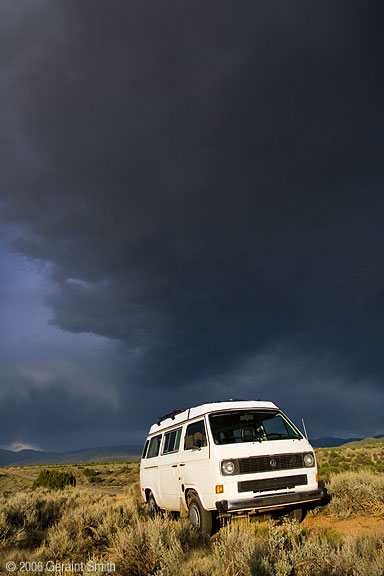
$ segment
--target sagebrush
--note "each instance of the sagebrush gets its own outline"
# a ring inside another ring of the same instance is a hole
[[[253,522],[246,519],[230,523],[211,539],[194,531],[186,520],[177,520],[170,516],[149,519],[145,504],[140,499],[136,484],[130,484],[124,497],[111,497],[95,491],[66,488],[59,491],[40,488],[0,497],[0,558],[5,561],[36,561],[85,562],[89,559],[102,562],[113,562],[119,576],[319,576],[384,576],[384,534],[360,537],[346,537],[332,530],[319,529],[309,530],[298,524],[287,521],[280,526],[273,522],[265,523]],[[324,513],[335,516],[362,514],[379,515],[383,513],[384,477],[368,471],[360,474],[346,473],[331,477],[329,487],[333,499]]]

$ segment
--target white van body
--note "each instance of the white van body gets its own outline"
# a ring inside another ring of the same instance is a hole
[[[272,402],[256,401],[228,401],[211,403],[172,413],[161,419],[151,427],[143,452],[140,469],[141,494],[144,500],[159,509],[183,513],[189,511],[191,522],[196,524],[195,516],[191,517],[191,503],[192,495],[201,509],[201,514],[211,513],[222,516],[235,514],[286,513],[293,510],[301,510],[318,505],[323,497],[323,490],[319,488],[316,462],[313,449],[308,441],[294,425]]]

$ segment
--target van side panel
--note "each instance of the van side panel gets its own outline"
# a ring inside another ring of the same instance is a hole
[[[158,506],[167,510],[179,511],[180,507],[180,491],[179,468],[179,454],[177,451],[176,453],[164,454],[159,457],[159,464],[158,468],[159,478],[159,495]]]
[[[145,494],[145,490],[150,490],[153,494],[157,503],[159,504],[158,500],[160,491],[159,488],[159,482],[158,465],[157,458],[153,458],[145,461],[140,470],[140,483],[142,488],[145,488],[141,491],[143,499],[146,499]]]
[[[215,493],[215,487],[212,472],[212,462],[210,458],[210,446],[208,434],[206,434],[206,446],[194,447],[190,446],[190,439],[188,436],[188,427],[203,421],[206,431],[207,428],[205,419],[200,417],[196,420],[189,423],[184,427],[183,439],[181,447],[179,468],[181,485],[184,490],[184,499],[187,492],[192,489],[196,491],[204,508],[207,509],[215,509],[215,498],[212,497]]]
[[[141,459],[140,470],[140,484],[142,489],[141,492],[144,499],[146,499],[146,491],[150,490],[153,494],[158,505],[160,505],[159,500],[160,491],[159,482],[159,472],[158,474],[160,447],[162,442],[162,433],[147,438],[148,446],[144,454],[146,457]]]

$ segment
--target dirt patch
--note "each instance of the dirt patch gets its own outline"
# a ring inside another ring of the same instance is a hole
[[[23,473],[12,471],[8,469],[7,468],[5,475],[10,475],[18,477],[24,479],[30,480],[32,481],[36,479],[36,477]]]
[[[307,528],[314,529],[319,529],[324,528],[331,529],[345,535],[357,536],[382,532],[384,535],[384,518],[370,517],[365,517],[361,516],[343,520],[332,517],[320,516],[311,517],[309,516],[303,521],[302,525]]]

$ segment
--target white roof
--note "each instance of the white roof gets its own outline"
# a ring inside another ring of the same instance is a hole
[[[162,431],[165,429],[195,418],[208,413],[219,412],[226,410],[241,409],[277,409],[277,407],[274,403],[266,401],[251,401],[241,400],[231,401],[216,402],[203,404],[183,411],[171,417],[165,419],[151,426],[149,434],[154,434]]]

